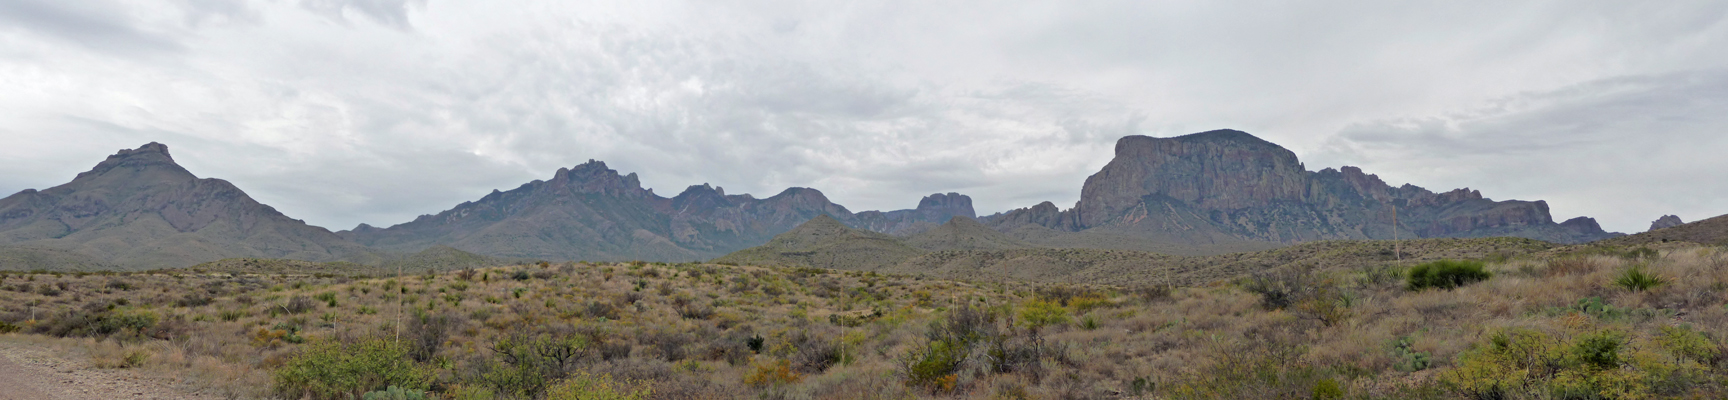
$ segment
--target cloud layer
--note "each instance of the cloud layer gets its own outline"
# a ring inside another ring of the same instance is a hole
[[[1728,212],[1728,180],[1720,179],[1728,110],[1728,52],[1728,7],[1716,2],[1644,4],[1549,2],[1474,7],[1451,2],[1363,4],[1359,2],[1265,3],[1171,2],[814,2],[702,1],[460,3],[400,0],[210,1],[18,1],[0,6],[0,140],[0,192],[57,185],[118,149],[158,140],[171,146],[178,161],[199,175],[227,179],[291,216],[334,229],[398,223],[592,159],[600,159],[669,197],[690,184],[713,183],[732,193],[772,194],[788,186],[814,186],[853,210],[910,208],[925,193],[960,191],[986,213],[1048,201],[1072,205],[1083,179],[1108,161],[1115,138],[1133,134],[1169,136],[1217,128],[1244,129],[1295,150],[1313,168],[1351,164],[1400,182],[1440,189],[1470,186],[1494,198],[1549,199],[1558,218],[1590,214],[1614,230],[1639,231],[1660,214],[1679,213],[1689,221]]]

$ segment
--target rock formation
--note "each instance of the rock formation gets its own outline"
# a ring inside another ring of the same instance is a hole
[[[1602,231],[1594,220],[1582,217],[1555,224],[1544,201],[1491,201],[1475,190],[1461,189],[1438,193],[1411,185],[1393,187],[1353,166],[1308,172],[1293,152],[1238,130],[1218,130],[1170,138],[1131,136],[1118,140],[1114,159],[1085,182],[1080,200],[1073,209],[1060,211],[1048,203],[984,218],[989,225],[1004,232],[1031,224],[1065,232],[1108,231],[1170,240],[1212,243],[1230,239],[1283,243],[1333,239],[1393,239],[1393,206],[1398,208],[1397,237],[1407,238],[1515,236],[1565,243],[1587,242],[1619,235]]]
[[[1665,215],[1652,222],[1651,226],[1647,231],[1654,231],[1660,229],[1682,225],[1684,223],[1677,215]]]

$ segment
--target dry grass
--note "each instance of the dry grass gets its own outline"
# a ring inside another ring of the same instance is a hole
[[[1663,327],[1690,326],[1720,345],[1728,340],[1728,251],[1696,246],[1665,249],[1654,259],[1551,253],[1488,264],[1494,278],[1452,290],[1411,291],[1376,268],[1321,269],[1313,279],[1336,288],[1344,318],[1326,321],[1311,316],[1312,307],[1266,308],[1258,295],[1231,283],[1173,289],[1167,296],[1141,295],[1125,288],[1016,282],[963,282],[849,271],[686,264],[527,265],[428,275],[374,277],[140,273],[134,274],[10,274],[0,278],[0,321],[21,327],[15,336],[80,351],[100,365],[143,369],[238,398],[270,397],[273,372],[295,358],[308,342],[377,338],[426,343],[441,393],[481,385],[481,376],[501,359],[495,344],[515,334],[582,338],[585,351],[568,367],[652,386],[652,398],[1165,398],[1310,397],[1332,384],[1349,398],[1458,398],[1442,383],[1468,353],[1499,332],[1522,327],[1566,339],[1606,329],[1629,332],[1632,343],[1649,343]],[[974,347],[947,387],[908,386],[903,357],[932,341],[926,333],[961,305],[991,312],[1004,339],[1041,341],[1036,370],[990,372],[986,346]],[[1040,293],[1069,299],[1070,323],[1041,329],[1034,335],[1008,320]],[[77,330],[80,317],[152,314],[156,322],[140,330]],[[1610,283],[1617,273],[1637,264],[1671,282],[1644,292],[1629,292]],[[794,383],[745,384],[754,367],[783,360],[800,376]],[[1700,381],[1679,395],[1724,396],[1724,365],[1709,368],[1717,379]],[[449,315],[449,328],[443,337],[425,337],[414,315]],[[811,351],[824,342],[840,350],[830,366],[813,367]],[[301,297],[311,300],[310,309],[295,314],[287,304]],[[1607,312],[1579,304],[1592,297],[1611,307]]]

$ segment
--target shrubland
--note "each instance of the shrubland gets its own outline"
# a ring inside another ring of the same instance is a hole
[[[1728,398],[1728,249],[1704,246],[1670,246],[1659,250],[1593,249],[1396,265],[1278,268],[1190,287],[1085,285],[1007,281],[975,282],[821,269],[661,263],[548,263],[394,276],[176,271],[129,273],[5,273],[0,276],[0,332],[11,339],[81,348],[98,367],[139,369],[189,382],[201,390],[240,398],[657,399],[765,398],[1148,399],[1229,398],[1348,399],[1606,399]]]

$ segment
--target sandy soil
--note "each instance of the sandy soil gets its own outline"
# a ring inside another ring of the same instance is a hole
[[[175,388],[169,383],[132,370],[90,368],[87,358],[68,353],[62,353],[58,350],[0,338],[0,400],[73,400],[96,399],[107,400],[130,399],[221,399],[214,396],[189,393]]]

